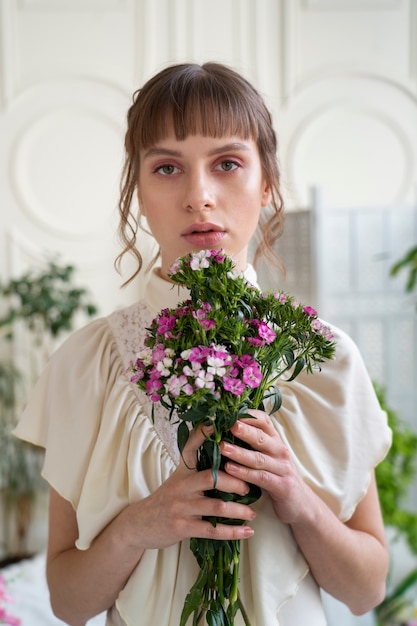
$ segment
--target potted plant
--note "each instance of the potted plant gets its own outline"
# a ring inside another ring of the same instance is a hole
[[[382,510],[386,526],[394,531],[394,541],[399,538],[404,539],[407,546],[413,556],[417,556],[417,513],[404,507],[404,503],[408,489],[415,478],[417,470],[417,434],[403,423],[393,409],[387,406],[385,391],[382,387],[375,385],[376,391],[382,408],[387,412],[388,422],[393,432],[393,441],[392,446],[386,458],[376,469],[376,473]],[[417,567],[407,573],[403,579],[389,589],[385,599],[375,611],[378,626],[417,626]],[[404,269],[409,270],[404,291],[411,294],[417,287],[417,245],[411,249],[398,261],[391,267],[391,275],[394,276]]]
[[[73,283],[74,267],[70,265],[61,265],[54,261],[50,261],[37,271],[28,271],[18,278],[0,284],[0,295],[2,302],[2,314],[0,318],[0,492],[3,508],[3,549],[9,559],[18,559],[27,552],[26,541],[32,514],[34,497],[41,488],[40,467],[42,460],[41,450],[14,437],[12,431],[23,409],[27,394],[53,348],[55,340],[64,333],[72,330],[77,315],[92,316],[97,312],[96,306],[91,303],[86,289],[77,287]]]

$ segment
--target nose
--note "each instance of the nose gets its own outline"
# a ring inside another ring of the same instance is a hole
[[[187,178],[183,204],[185,209],[190,212],[197,212],[210,210],[215,207],[214,193],[209,181],[209,177],[204,173],[200,171],[196,171],[189,174]]]

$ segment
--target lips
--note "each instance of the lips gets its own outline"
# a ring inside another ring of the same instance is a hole
[[[205,222],[201,222],[190,225],[183,231],[182,236],[186,241],[194,246],[206,247],[218,244],[222,240],[226,233],[226,232],[221,226],[214,224]]]

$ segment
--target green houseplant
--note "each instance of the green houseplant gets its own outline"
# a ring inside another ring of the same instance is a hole
[[[72,330],[78,315],[90,317],[96,314],[97,308],[90,300],[87,289],[74,286],[74,267],[51,260],[36,271],[28,271],[18,278],[0,284],[1,313],[0,318],[0,494],[2,501],[4,517],[2,543],[7,556],[19,557],[26,552],[26,539],[32,513],[33,500],[42,483],[39,472],[43,454],[36,447],[18,440],[12,435],[12,431],[23,409],[27,394],[54,346],[54,341],[63,334]]]
[[[376,469],[376,473],[381,504],[385,524],[394,530],[395,534],[394,539],[402,537],[413,555],[417,555],[417,513],[404,507],[404,502],[409,488],[416,476],[417,470],[417,434],[410,428],[402,422],[394,410],[387,405],[385,389],[376,384],[375,388],[382,408],[387,412],[388,422],[393,432],[393,441],[392,446],[386,458]],[[388,592],[385,599],[375,611],[378,626],[417,626],[417,604],[415,600],[417,593],[417,568],[414,568]],[[411,293],[417,289],[417,246],[413,246],[391,268],[390,276],[395,276],[401,271],[408,271],[405,286],[406,293]]]

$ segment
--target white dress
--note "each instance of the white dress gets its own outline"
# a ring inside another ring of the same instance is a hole
[[[105,526],[128,504],[148,496],[174,471],[178,461],[175,427],[168,422],[165,408],[157,405],[154,424],[151,420],[151,402],[129,380],[125,370],[143,344],[146,327],[158,311],[187,298],[187,292],[174,287],[153,272],[146,288],[144,299],[137,304],[92,322],[72,335],[52,357],[38,381],[14,434],[46,449],[43,476],[60,495],[71,502],[76,512],[79,530],[77,547],[84,551]],[[320,373],[300,375],[294,382],[279,382],[283,397],[282,408],[272,417],[277,429],[292,454],[298,470],[306,482],[342,521],[349,519],[367,490],[372,470],[384,457],[390,445],[391,434],[356,346],[342,331],[332,328],[337,343],[336,358],[324,364]],[[267,497],[263,496],[255,505],[258,513],[253,523],[255,535],[242,543],[239,589],[252,626],[322,626],[326,624],[318,588],[288,526],[278,520]],[[108,616],[108,624],[128,626],[178,626],[185,596],[194,582],[199,569],[186,541],[165,549],[146,551]],[[237,616],[236,626],[244,626]]]

